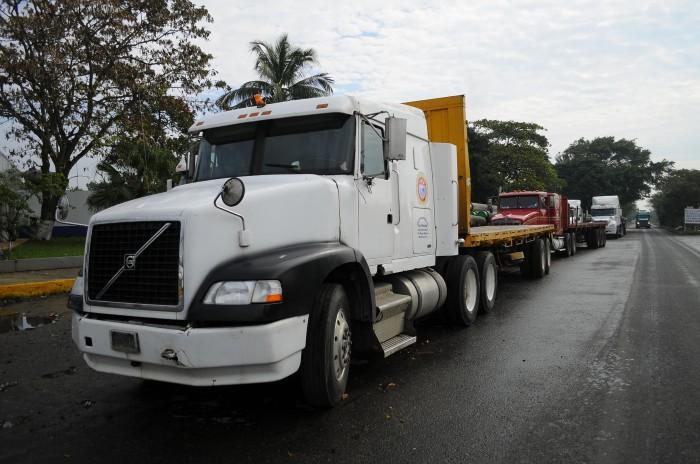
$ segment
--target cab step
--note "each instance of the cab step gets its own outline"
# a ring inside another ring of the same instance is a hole
[[[385,358],[396,352],[409,346],[417,342],[417,337],[406,334],[400,334],[383,342],[381,345]]]
[[[383,343],[403,333],[405,329],[405,314],[412,302],[411,297],[407,295],[393,293],[391,284],[386,282],[375,283],[376,317],[373,329],[379,343]]]

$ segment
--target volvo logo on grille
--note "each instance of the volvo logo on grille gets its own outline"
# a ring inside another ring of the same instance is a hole
[[[132,254],[129,254],[124,256],[124,268],[127,270],[131,270],[135,269],[136,263],[136,256]]]

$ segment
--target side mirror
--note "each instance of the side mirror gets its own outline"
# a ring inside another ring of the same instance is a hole
[[[188,165],[186,157],[182,157],[180,161],[178,163],[176,167],[175,172],[178,174],[185,174],[185,176],[188,172]]]
[[[383,145],[384,159],[389,161],[394,160],[405,160],[406,158],[407,120],[403,118],[389,117],[385,119],[385,137]]]
[[[58,205],[57,203],[56,217],[64,222],[68,215],[70,208],[70,202],[67,196],[65,195],[59,199]]]

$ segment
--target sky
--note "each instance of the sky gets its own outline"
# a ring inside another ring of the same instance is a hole
[[[526,0],[454,1],[429,2],[416,0],[332,2],[324,1],[289,2],[208,0],[203,2],[212,16],[211,35],[201,46],[214,56],[213,66],[232,88],[256,78],[249,46],[251,40],[274,41],[281,33],[288,33],[292,44],[317,50],[320,70],[335,78],[335,93],[361,96],[395,102],[465,93],[467,100],[467,116],[470,121],[483,118],[535,122],[546,128],[552,158],[577,139],[604,136],[635,139],[639,145],[652,151],[655,161],[664,158],[675,161],[677,167],[700,169],[700,1],[652,1]]]

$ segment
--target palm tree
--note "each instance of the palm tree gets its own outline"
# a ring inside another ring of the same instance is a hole
[[[307,76],[308,67],[318,63],[316,52],[312,48],[304,49],[290,45],[287,34],[283,34],[274,44],[258,41],[250,42],[250,51],[257,55],[254,68],[260,77],[260,80],[246,82],[236,89],[226,93],[217,100],[217,104],[224,109],[231,109],[255,106],[254,94],[262,94],[267,103],[271,103],[331,95],[333,91],[331,84],[335,81],[326,72]]]

